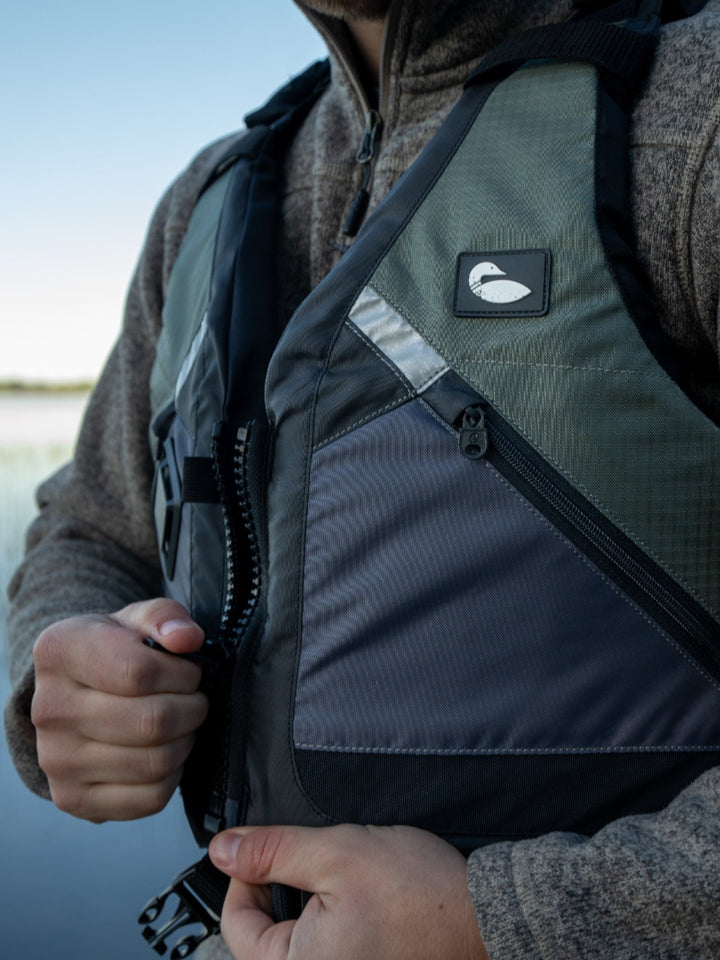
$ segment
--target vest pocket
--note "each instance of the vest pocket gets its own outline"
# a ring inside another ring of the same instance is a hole
[[[536,758],[522,765],[531,783],[520,784],[517,799],[528,790],[538,796],[545,829],[562,804],[551,799],[566,773],[566,757],[614,758],[643,752],[654,756],[712,751],[720,741],[720,693],[703,664],[689,660],[661,619],[649,615],[648,582],[643,582],[643,603],[629,591],[629,576],[615,553],[612,567],[602,559],[585,520],[566,518],[538,478],[533,484],[513,460],[514,441],[494,412],[455,375],[441,379],[424,393],[315,450],[310,471],[304,569],[302,628],[294,706],[293,738],[302,785],[322,807],[334,785],[339,796],[348,793],[347,815],[391,822],[398,817],[398,797],[404,822],[425,822],[425,797],[438,796],[436,811],[476,808],[497,791],[488,774],[513,757]],[[574,824],[599,822],[601,808],[624,809],[631,796],[617,794],[626,778],[616,776],[610,786],[577,807]],[[360,765],[373,767],[373,786],[358,793],[333,780],[329,771]],[[661,794],[638,781],[662,782],[653,759],[650,773],[637,763],[634,797]],[[670,763],[671,780],[687,762]],[[385,813],[377,807],[377,791],[387,799]]]

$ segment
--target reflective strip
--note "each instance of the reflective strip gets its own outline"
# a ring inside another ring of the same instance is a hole
[[[179,394],[191,371],[202,345],[202,343],[208,331],[207,318],[207,314],[205,314],[182,365],[176,382],[175,391],[175,402],[177,403]]]
[[[419,394],[426,389],[449,369],[448,364],[390,304],[368,286],[362,292],[350,311],[349,319],[374,345],[379,351],[397,367]]]

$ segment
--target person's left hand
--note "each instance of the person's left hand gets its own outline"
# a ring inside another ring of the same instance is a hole
[[[432,834],[409,827],[367,827],[344,825],[324,828],[282,827],[248,827],[228,830],[214,838],[208,852],[217,867],[232,877],[222,916],[222,934],[235,960],[404,960],[488,960],[471,905],[466,882],[466,862],[458,851]],[[298,920],[275,923],[271,916],[270,883],[284,884],[314,893]]]

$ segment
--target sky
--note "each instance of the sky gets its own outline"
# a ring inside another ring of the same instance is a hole
[[[5,5],[0,44],[0,379],[67,381],[95,378],[119,331],[124,296],[152,209],[167,185],[203,145],[241,126],[243,115],[310,62],[325,55],[322,41],[290,0],[125,0],[121,4],[90,0],[27,0]]]

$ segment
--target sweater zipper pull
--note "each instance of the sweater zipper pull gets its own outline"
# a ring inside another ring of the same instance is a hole
[[[382,120],[378,112],[371,109],[366,115],[364,131],[360,146],[356,155],[356,162],[363,166],[363,179],[362,184],[355,195],[343,228],[343,234],[348,237],[355,237],[362,223],[366,213],[370,197],[368,188],[371,181],[377,145],[382,128]]]

